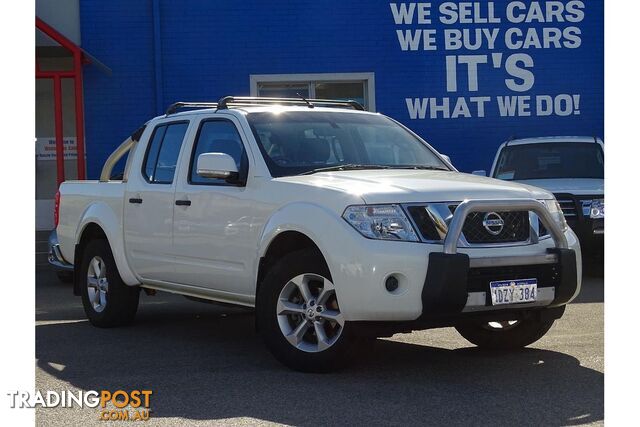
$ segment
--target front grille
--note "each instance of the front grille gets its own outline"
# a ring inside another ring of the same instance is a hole
[[[577,210],[576,201],[573,199],[566,198],[562,198],[557,200],[562,210],[565,217],[575,217],[577,214]]]
[[[469,214],[463,226],[462,234],[467,242],[471,244],[511,243],[527,241],[530,236],[529,213],[526,211],[516,211],[512,212],[495,212],[504,222],[501,230],[497,227],[489,227],[495,232],[500,231],[496,234],[493,234],[482,224],[485,219],[486,212],[478,212]],[[424,240],[433,241],[439,241],[443,239],[439,234],[433,221],[426,210],[425,206],[408,206],[406,209]],[[449,205],[447,215],[443,215],[443,219],[448,223],[450,217],[456,209],[457,205]],[[496,219],[497,217],[491,215],[489,219]],[[446,205],[443,209],[447,210]],[[448,214],[449,218],[445,218]]]
[[[530,235],[529,216],[528,211],[515,211],[511,212],[495,212],[503,220],[504,224],[502,228],[494,227],[494,231],[500,231],[496,234],[492,234],[483,224],[487,212],[474,212],[469,214],[466,219],[463,228],[463,234],[466,240],[471,244],[486,243],[504,243],[519,242],[528,240]],[[494,218],[494,216],[489,216],[488,219]]]
[[[419,232],[425,240],[437,241],[441,240],[439,235],[433,222],[429,216],[424,206],[409,206],[407,209],[417,227]]]
[[[541,264],[537,265],[512,266],[496,267],[470,268],[468,272],[468,292],[489,292],[489,283],[493,281],[525,279],[533,278],[537,279],[538,284],[538,288],[559,286],[561,278],[560,270],[557,264]]]
[[[593,199],[598,199],[603,198],[603,195],[580,195],[578,196],[567,193],[558,193],[554,194],[570,227],[575,227],[582,221],[589,218],[591,206]]]

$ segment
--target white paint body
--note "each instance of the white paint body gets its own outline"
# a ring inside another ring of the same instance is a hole
[[[250,306],[254,305],[259,261],[275,237],[286,231],[298,231],[313,240],[324,256],[329,267],[342,312],[347,320],[414,320],[422,313],[421,293],[427,270],[429,252],[444,250],[442,245],[396,241],[371,240],[362,236],[341,217],[346,207],[361,204],[461,201],[467,199],[553,199],[549,192],[533,187],[455,172],[412,170],[357,170],[278,178],[272,178],[245,117],[246,111],[265,111],[272,107],[248,107],[240,109],[191,111],[151,120],[130,156],[126,182],[70,181],[61,185],[60,221],[57,230],[61,251],[66,260],[73,261],[75,248],[87,224],[96,223],[105,231],[123,280],[127,283],[220,301]],[[249,174],[245,187],[190,185],[187,180],[191,151],[200,120],[223,116],[236,124],[248,154]],[[157,124],[177,119],[191,120],[182,147],[173,183],[165,185],[149,184],[142,178],[141,166],[149,137]],[[471,257],[504,256],[541,254],[554,245],[551,238],[535,244],[503,247],[459,248]],[[389,293],[383,284],[390,273],[398,273],[403,280],[401,292]],[[570,248],[576,250],[580,272],[580,247],[574,234],[569,228],[565,234]],[[191,206],[175,206],[174,200],[191,200]],[[143,198],[143,204],[129,204],[128,198]],[[346,114],[372,114],[341,109]],[[285,107],[292,110],[309,110],[303,107]]]

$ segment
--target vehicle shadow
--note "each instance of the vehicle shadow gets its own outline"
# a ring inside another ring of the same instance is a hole
[[[144,303],[134,326],[117,329],[98,329],[83,321],[42,323],[36,327],[36,354],[38,367],[54,377],[85,390],[152,389],[152,418],[181,417],[193,420],[216,420],[239,417],[296,425],[327,424],[360,424],[499,425],[526,424],[563,425],[603,421],[604,374],[582,366],[574,357],[553,351],[530,349],[512,353],[488,353],[471,347],[452,350],[379,339],[372,350],[350,368],[338,373],[319,375],[293,372],[278,364],[267,351],[255,333],[253,315],[215,306],[191,304],[187,306],[159,303]],[[54,309],[42,317],[49,319],[57,315]]]

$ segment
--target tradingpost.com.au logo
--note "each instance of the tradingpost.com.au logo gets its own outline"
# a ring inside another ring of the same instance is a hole
[[[121,390],[112,391],[104,390],[82,390],[75,392],[69,390],[57,391],[44,391],[36,390],[35,393],[20,391],[9,392],[10,408],[71,408],[75,407],[84,408],[99,408],[98,419],[108,421],[147,421],[150,417],[150,399],[152,394],[152,390],[133,390],[129,391]]]

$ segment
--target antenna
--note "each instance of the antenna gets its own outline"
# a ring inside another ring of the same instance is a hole
[[[308,106],[310,108],[314,108],[314,105],[305,98],[299,93],[297,91],[296,95],[302,99]]]

